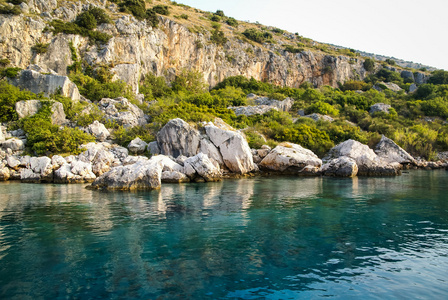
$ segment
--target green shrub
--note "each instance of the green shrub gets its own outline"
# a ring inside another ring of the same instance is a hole
[[[224,12],[221,10],[217,10],[214,14],[220,17],[224,18],[225,16]]]
[[[178,76],[177,74],[175,79],[172,83],[172,87],[173,91],[178,92],[184,92],[191,93],[195,94],[203,92],[207,89],[208,85],[205,81],[202,74],[197,71],[183,69]]]
[[[154,136],[152,133],[152,128],[148,124],[143,126],[137,126],[129,128],[125,128],[121,126],[114,130],[112,136],[113,140],[118,144],[122,146],[127,147],[130,142],[134,139],[138,137],[145,142],[148,143],[155,140]]]
[[[9,78],[13,78],[17,77],[18,73],[23,69],[15,67],[9,67],[11,68],[7,68],[0,70],[0,74],[1,78],[2,79],[6,77]]]
[[[92,14],[88,11],[84,12],[82,12],[82,13],[78,15],[75,21],[75,24],[88,30],[91,30],[96,28],[97,26],[97,21],[94,15]]]
[[[18,118],[17,114],[15,110],[15,104],[16,102],[24,100],[39,99],[39,96],[31,92],[27,91],[23,91],[16,87],[11,85],[4,81],[0,81],[0,122],[7,122],[17,120]]]
[[[0,6],[0,14],[4,14],[19,15],[22,13],[21,8],[15,5],[13,7],[5,6]]]
[[[216,22],[221,22],[221,18],[217,15],[212,15],[210,18],[211,21]]]
[[[366,58],[363,64],[365,70],[369,72],[373,71],[375,66],[375,64],[374,60],[370,58]]]
[[[247,38],[250,40],[260,43],[263,43],[268,42],[268,43],[272,42],[272,34],[268,32],[260,31],[256,29],[252,28],[248,29],[246,29],[242,34]]]
[[[212,33],[210,39],[210,40],[216,44],[220,45],[224,45],[228,40],[225,36],[223,31],[219,30],[220,29],[215,29]]]
[[[149,9],[146,11],[145,18],[150,25],[151,25],[151,27],[157,28],[157,27],[159,23],[159,19],[156,12],[154,10],[150,9]]]
[[[428,81],[429,84],[448,84],[448,71],[441,70],[437,70],[435,71],[434,71]]]
[[[226,22],[229,26],[236,27],[239,25],[238,21],[235,19],[231,17],[229,17],[226,21]]]
[[[152,74],[153,73],[148,73],[141,82],[139,90],[144,95],[146,100],[150,100],[156,98],[166,97],[172,95],[173,91],[168,85],[164,77],[158,77]]]
[[[125,0],[118,4],[121,12],[130,13],[138,19],[141,20],[145,19],[147,15],[146,12],[145,1],[143,0]]]
[[[31,47],[31,50],[36,53],[39,54],[43,54],[47,52],[48,51],[49,43],[37,43],[37,44]]]
[[[170,14],[169,7],[165,5],[157,5],[153,7],[152,10],[158,14],[165,15],[165,16],[169,16]]]
[[[336,116],[339,114],[339,110],[338,110],[331,105],[327,103],[322,101],[318,101],[313,104],[306,109],[306,113],[308,114],[317,113],[325,115],[329,115]]]
[[[289,45],[285,45],[284,48],[285,51],[292,53],[297,53],[301,52],[301,49],[297,48],[293,47],[295,46]]]

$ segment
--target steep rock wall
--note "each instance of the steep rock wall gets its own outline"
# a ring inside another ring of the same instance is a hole
[[[151,72],[159,76],[163,75],[170,80],[182,69],[193,69],[202,73],[211,87],[229,76],[241,75],[282,85],[297,87],[304,82],[310,82],[316,86],[328,85],[333,86],[351,79],[363,79],[366,75],[361,59],[353,59],[343,56],[333,56],[320,52],[306,51],[294,54],[284,51],[280,45],[263,45],[246,43],[236,37],[229,37],[229,41],[222,47],[210,42],[210,33],[192,33],[186,27],[164,17],[160,17],[159,27],[155,29],[147,25],[145,21],[138,21],[132,16],[124,15],[115,20],[113,24],[103,24],[97,29],[114,36],[106,45],[90,44],[87,38],[74,35],[60,34],[56,35],[43,29],[47,26],[46,22],[56,17],[71,21],[83,6],[75,4],[71,1],[62,1],[61,6],[41,14],[13,16],[0,15],[0,57],[8,58],[14,66],[25,68],[31,64],[36,64],[45,69],[54,71],[61,75],[67,75],[67,67],[73,63],[69,43],[73,45],[79,57],[94,66],[103,64],[112,66],[117,78],[128,82],[136,93],[138,92],[138,80],[144,75]],[[44,54],[35,54],[30,48],[37,43],[49,43],[48,51]],[[95,5],[100,5],[105,2],[99,2]]]

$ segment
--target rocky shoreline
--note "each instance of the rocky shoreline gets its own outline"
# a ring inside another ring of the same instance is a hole
[[[138,138],[132,141],[126,149],[107,141],[92,143],[82,146],[86,150],[78,155],[43,157],[22,156],[24,144],[21,139],[14,137],[1,142],[0,159],[0,180],[19,180],[26,183],[92,183],[88,188],[115,190],[144,190],[157,189],[164,183],[200,182],[217,181],[227,178],[262,175],[323,176],[351,177],[356,176],[393,176],[400,175],[402,169],[438,169],[448,167],[448,160],[444,159],[437,162],[428,162],[415,159],[391,140],[383,136],[374,150],[365,145],[353,140],[348,140],[334,147],[321,159],[311,151],[296,144],[285,142],[272,149],[266,145],[259,149],[250,149],[244,135],[219,119],[212,122],[191,125],[180,119],[172,119],[157,133],[157,140],[148,144]]]

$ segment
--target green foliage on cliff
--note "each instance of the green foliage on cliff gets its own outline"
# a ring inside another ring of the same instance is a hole
[[[2,80],[0,83],[0,122],[7,122],[17,120],[18,116],[15,110],[15,103],[19,101],[25,100],[38,99],[39,96],[31,92],[27,91],[23,91],[18,88],[13,86]]]
[[[272,41],[272,35],[270,32],[262,31],[252,28],[248,29],[247,29],[242,33],[247,39],[260,43],[271,43]]]

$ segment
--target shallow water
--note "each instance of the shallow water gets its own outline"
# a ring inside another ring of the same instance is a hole
[[[341,299],[447,299],[448,292],[448,171],[412,171],[399,177],[339,179],[329,178],[297,178],[285,177],[227,180],[220,183],[164,185],[160,191],[131,193],[125,192],[103,192],[86,190],[83,185],[38,185],[9,182],[0,183],[0,299],[251,299],[314,299],[323,297]]]

